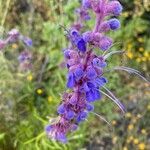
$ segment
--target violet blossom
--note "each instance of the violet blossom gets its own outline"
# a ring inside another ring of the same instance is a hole
[[[61,102],[57,109],[59,116],[54,122],[50,121],[50,125],[46,126],[45,130],[49,138],[65,143],[67,142],[67,137],[68,132],[74,131],[78,128],[79,124],[87,119],[89,113],[92,112],[98,116],[102,119],[107,122],[104,118],[94,112],[94,107],[93,102],[100,101],[103,95],[107,96],[110,99],[120,108],[122,112],[126,112],[124,106],[115,96],[110,90],[105,87],[108,81],[104,76],[104,71],[107,66],[106,59],[112,55],[112,54],[119,53],[121,51],[109,52],[106,54],[106,50],[110,49],[114,41],[104,33],[110,31],[114,31],[120,28],[120,22],[116,17],[122,13],[122,7],[119,1],[115,0],[82,0],[81,8],[79,8],[77,12],[80,14],[80,18],[68,31],[67,37],[71,44],[68,48],[64,50],[64,54],[66,65],[68,69],[67,82],[67,86],[70,90],[70,92],[65,92],[62,97]],[[95,26],[92,31],[81,32],[81,27],[83,27],[83,21],[86,20],[89,11],[95,12],[96,20]],[[131,73],[135,73],[139,75],[139,72],[127,67],[123,68],[124,67],[116,67],[115,69],[127,71]],[[97,48],[102,51],[105,51],[101,56],[97,56],[93,49]],[[110,19],[109,17],[114,17]]]

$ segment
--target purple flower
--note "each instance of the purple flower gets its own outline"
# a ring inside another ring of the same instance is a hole
[[[61,133],[57,135],[56,138],[58,140],[63,143],[67,143],[67,139],[65,134]]]
[[[66,112],[66,118],[70,120],[74,118],[74,114],[75,115],[73,111],[69,110],[70,111]]]
[[[105,94],[101,89],[102,88],[108,89],[104,85],[109,81],[103,76],[105,72],[104,71],[105,67],[107,66],[105,53],[99,56],[95,53],[94,49],[99,48],[103,51],[107,50],[112,46],[113,42],[111,38],[106,36],[105,33],[111,30],[115,30],[120,27],[120,23],[118,19],[114,19],[106,20],[112,15],[116,16],[120,14],[122,10],[121,4],[117,0],[112,1],[90,0],[82,0],[82,6],[76,10],[77,15],[78,19],[72,26],[68,33],[68,38],[70,42],[69,46],[70,47],[64,50],[64,54],[66,65],[68,69],[67,82],[67,87],[71,89],[69,92],[65,92],[62,97],[62,102],[60,106],[58,106],[57,111],[59,114],[59,120],[55,123],[50,126],[48,126],[46,130],[49,137],[64,143],[67,142],[66,136],[68,132],[73,131],[77,129],[79,123],[86,120],[88,116],[88,113],[94,111],[94,105],[91,103],[97,100],[100,100],[102,96],[101,94]],[[84,28],[83,22],[90,18],[89,13],[90,9],[94,12],[96,16],[96,20],[95,27],[90,31],[81,32],[81,28]],[[112,100],[120,107],[121,105],[111,92],[110,94],[106,94]]]
[[[67,87],[69,88],[73,88],[75,84],[75,77],[73,73],[69,73],[68,76]]]
[[[86,42],[82,39],[84,38],[82,38],[78,39],[78,41],[76,43],[77,47],[81,52],[85,52],[86,50]]]
[[[75,79],[78,81],[83,77],[84,73],[83,69],[80,67],[76,69],[74,73]]]
[[[93,111],[94,110],[94,106],[92,104],[88,103],[86,105],[86,110],[89,111]]]
[[[65,112],[65,108],[64,104],[62,104],[58,107],[57,112],[60,114],[64,114]]]
[[[120,28],[120,21],[119,20],[114,18],[115,19],[110,19],[108,22],[110,26],[111,31],[112,30],[116,30]]]
[[[28,38],[29,37],[25,37],[24,36],[23,41],[27,47],[28,46],[31,47],[32,45],[32,39]]]
[[[77,123],[81,123],[80,122],[85,120],[87,118],[88,114],[86,111],[84,111],[80,113],[79,114],[77,117]]]
[[[88,79],[93,79],[97,77],[97,74],[94,68],[95,67],[89,66],[87,69],[86,75]]]
[[[90,89],[90,91],[86,92],[86,100],[89,102],[93,102],[101,98],[101,95],[98,89],[94,88],[96,89]]]
[[[99,77],[98,79],[97,77],[95,81],[99,87],[102,87],[103,86],[108,82],[106,78],[104,77]]]

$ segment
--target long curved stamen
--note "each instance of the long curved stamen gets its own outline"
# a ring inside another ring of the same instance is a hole
[[[122,70],[127,72],[131,74],[135,74],[141,78],[145,81],[149,83],[150,85],[150,81],[145,78],[145,77],[140,74],[140,72],[134,69],[126,67],[118,66],[114,68],[113,67],[112,71],[115,70]]]
[[[125,110],[123,106],[119,100],[117,99],[115,99],[103,91],[101,89],[100,92],[109,98],[120,108],[123,113],[125,113]]]
[[[111,127],[112,127],[110,123],[102,116],[101,115],[94,112],[90,112],[97,116],[102,120],[108,124],[110,128]]]
[[[113,51],[108,53],[104,56],[104,60],[105,60],[111,56],[111,55],[116,54],[121,54],[125,52],[126,51]]]

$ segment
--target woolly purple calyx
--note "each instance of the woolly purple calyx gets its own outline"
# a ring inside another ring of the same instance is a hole
[[[90,0],[82,0],[82,7],[86,9],[90,9],[91,8],[91,4]]]
[[[100,39],[99,45],[100,49],[104,51],[109,49],[112,45],[112,39],[108,37],[104,36]]]
[[[4,40],[0,40],[0,50],[4,48],[6,45],[7,44]]]
[[[20,34],[18,30],[17,29],[13,29],[8,32],[8,36],[19,36]]]
[[[86,21],[91,19],[91,18],[88,11],[86,10],[88,9],[86,9],[82,7],[82,8],[75,9],[77,10],[74,12],[78,13],[81,19],[81,20],[85,20]]]
[[[25,50],[23,52],[22,51],[18,57],[19,62],[22,63],[26,61],[31,61],[32,57],[31,53],[29,51]]]
[[[96,13],[100,13],[100,6],[99,8],[100,4],[100,1],[90,0],[91,2],[91,6],[94,12]]]
[[[79,60],[76,58],[71,58],[73,59],[69,59],[67,62],[67,63],[70,67],[74,65],[78,65],[79,64]]]
[[[19,31],[16,29],[12,29],[12,30],[8,32],[8,39],[7,37],[6,41],[11,43],[16,41],[16,39],[17,41],[20,35]]]
[[[76,105],[78,100],[78,94],[77,93],[73,93],[73,94],[69,100],[69,103],[73,105]]]
[[[91,42],[92,40],[91,36],[92,32],[90,31],[88,31],[82,34],[82,35],[85,42]]]
[[[103,22],[100,26],[100,32],[106,32],[110,31],[110,26],[108,22],[109,21],[107,21]]]
[[[116,1],[111,1],[108,5],[106,11],[107,9],[107,13],[110,13],[116,16],[119,16],[122,12],[123,8],[119,1],[114,0]]]

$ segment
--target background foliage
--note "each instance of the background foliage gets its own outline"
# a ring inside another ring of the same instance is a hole
[[[79,5],[78,1],[66,0],[5,0],[7,1],[0,0],[0,37],[12,28],[18,28],[21,33],[32,38],[34,45],[32,49],[33,57],[33,69],[29,72],[21,72],[18,68],[17,56],[21,48],[19,43],[14,44],[7,47],[4,53],[0,52],[0,139],[0,150],[11,150],[15,149],[22,150],[50,150],[71,150],[75,149],[100,150],[98,149],[107,150],[132,150],[146,150],[150,145],[150,122],[149,118],[150,114],[150,88],[148,84],[134,76],[130,76],[123,72],[114,72],[107,75],[109,82],[108,86],[124,103],[128,109],[125,117],[121,116],[114,104],[105,98],[100,102],[95,102],[96,112],[105,116],[114,126],[112,130],[104,123],[91,114],[89,121],[82,124],[77,132],[69,135],[69,143],[65,145],[49,140],[44,133],[44,126],[48,123],[48,119],[57,116],[56,108],[60,101],[60,94],[66,89],[65,84],[66,69],[64,67],[62,49],[66,47],[67,43],[63,30],[60,25],[67,27],[74,21],[74,9]],[[119,31],[110,34],[115,39],[116,43],[112,49],[122,49],[127,52],[122,56],[113,56],[109,61],[109,67],[120,65],[129,66],[138,69],[148,78],[150,73],[150,28],[150,6],[147,0],[142,1],[138,0],[120,0],[124,7],[123,13],[121,17],[122,27]],[[89,21],[88,26],[94,23]]]

